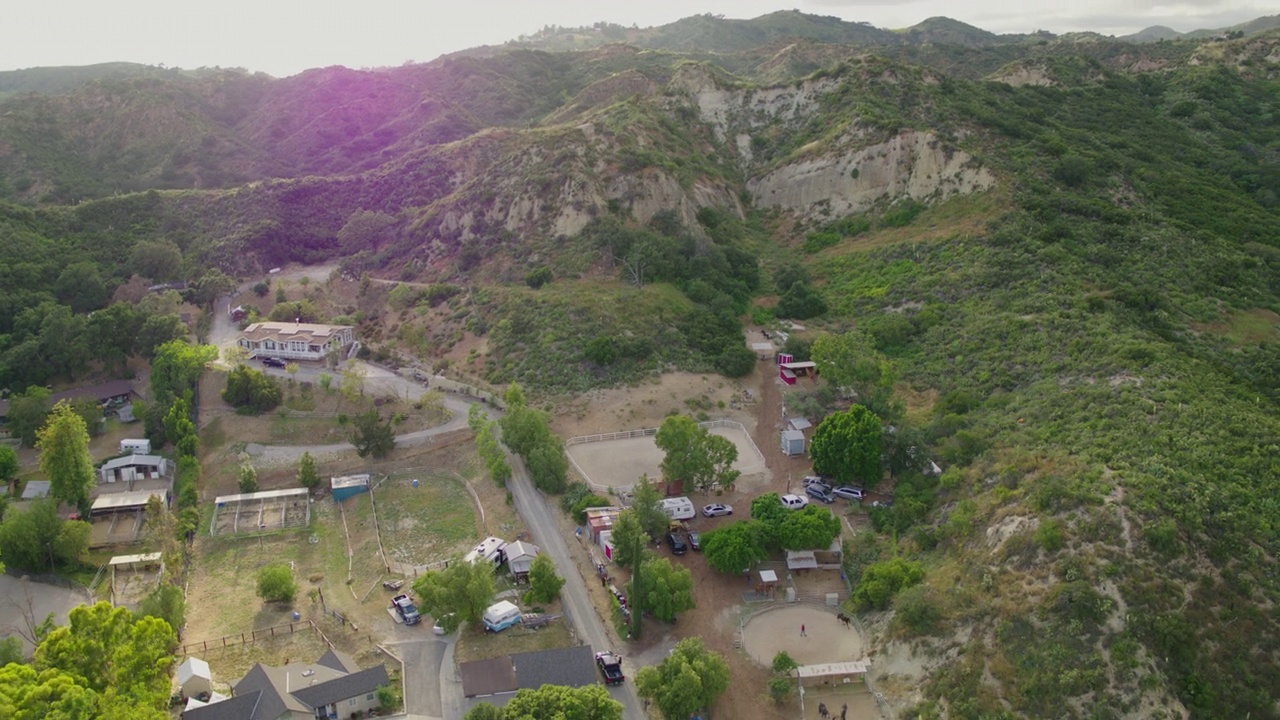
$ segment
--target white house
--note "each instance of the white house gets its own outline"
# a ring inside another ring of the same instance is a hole
[[[340,350],[354,343],[354,329],[350,326],[342,326],[293,322],[259,322],[248,326],[237,339],[237,344],[253,357],[270,357],[287,360],[320,360],[331,352]]]
[[[101,482],[110,483],[121,481],[125,482],[143,479],[154,479],[166,477],[169,473],[169,465],[168,460],[160,456],[139,454],[131,454],[111,460],[103,464],[100,470],[100,476]]]

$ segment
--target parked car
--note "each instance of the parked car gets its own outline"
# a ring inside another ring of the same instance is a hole
[[[807,495],[821,502],[828,504],[834,503],[835,497],[825,490],[825,486],[815,485],[809,485],[805,490]]]
[[[808,504],[808,500],[804,496],[793,494],[786,494],[779,497],[783,506],[789,509],[796,510],[804,508]]]
[[[666,540],[674,555],[682,555],[686,553],[688,548],[687,544],[681,534],[673,531],[667,533]]]
[[[860,500],[865,496],[862,488],[851,486],[840,486],[831,491],[832,495],[850,500]]]
[[[702,512],[705,517],[713,517],[729,515],[733,515],[733,508],[729,505],[716,503],[707,505],[702,508]]]
[[[687,540],[692,550],[696,551],[700,551],[700,534],[694,530],[687,533]]]
[[[832,484],[826,479],[819,476],[806,476],[803,480],[803,486],[808,487],[812,485],[821,485],[829,488]]]
[[[612,652],[597,652],[595,656],[596,663],[600,671],[606,685],[617,685],[625,682],[625,676],[621,667],[622,657]]]
[[[436,619],[436,621],[434,622],[432,630],[434,634],[442,636],[447,634],[444,628],[441,624],[441,619]],[[445,616],[446,618],[453,616],[450,614]]]
[[[286,362],[282,359],[271,357],[262,357],[261,360],[264,366],[271,367],[282,368],[286,367]]]
[[[391,604],[403,621],[405,625],[412,625],[416,624],[421,620],[421,616],[415,605],[407,594],[401,594],[396,596],[392,599]]]

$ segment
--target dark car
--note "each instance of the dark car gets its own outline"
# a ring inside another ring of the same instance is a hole
[[[835,498],[829,493],[823,489],[815,485],[811,485],[805,489],[806,494],[818,501],[828,504],[831,504],[835,502]]]
[[[261,360],[264,366],[271,367],[282,368],[286,367],[286,362],[282,359],[271,357],[262,357]]]
[[[407,594],[401,594],[394,597],[391,603],[392,606],[401,617],[405,625],[414,625],[421,621],[421,615],[412,601]]]
[[[612,652],[597,652],[595,656],[596,663],[604,679],[605,685],[617,685],[625,682],[625,676],[621,667],[622,657]]]
[[[696,551],[700,551],[700,534],[694,530],[687,533],[688,542],[692,550]]]
[[[676,532],[668,532],[666,538],[667,542],[671,549],[673,555],[682,555],[686,553],[688,549],[687,544],[681,534]]]

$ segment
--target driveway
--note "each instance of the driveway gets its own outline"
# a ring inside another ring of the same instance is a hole
[[[447,642],[435,639],[423,639],[398,643],[390,648],[404,661],[405,710],[408,715],[436,718],[443,718],[441,695],[441,684],[447,680],[442,676],[442,662],[446,654]],[[426,632],[430,633],[430,627],[425,627]],[[448,674],[452,675],[451,667]]]
[[[18,576],[0,573],[0,636],[15,635],[23,638],[25,651],[30,654],[35,648],[27,639],[31,634],[31,625],[41,623],[50,612],[58,625],[67,625],[69,611],[79,605],[87,603],[90,599],[85,591],[31,581]]]

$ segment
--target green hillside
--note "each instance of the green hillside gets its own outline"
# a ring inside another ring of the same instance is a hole
[[[1184,38],[1142,46],[1110,38],[1002,38],[941,18],[897,34],[792,12],[747,21],[698,16],[664,27],[661,42],[618,30],[620,42],[565,52],[513,48],[376,72],[326,68],[279,81],[229,70],[199,77],[116,77],[0,100],[0,383],[11,390],[84,377],[100,368],[88,345],[60,341],[111,334],[101,311],[125,281],[189,279],[200,302],[229,275],[246,280],[285,262],[337,261],[344,276],[417,282],[388,290],[386,308],[335,305],[377,357],[450,367],[497,386],[514,380],[547,397],[629,382],[672,369],[742,376],[756,365],[743,342],[743,324],[799,320],[809,329],[799,340],[844,334],[853,385],[888,425],[896,504],[869,512],[874,529],[849,544],[848,573],[895,556],[921,563],[925,578],[870,615],[878,657],[914,656],[923,670],[905,681],[921,692],[899,715],[916,718],[1280,718],[1280,214],[1280,31],[1203,42]],[[833,390],[799,394],[806,413],[841,408]],[[936,478],[902,459],[921,447],[946,470]]]

